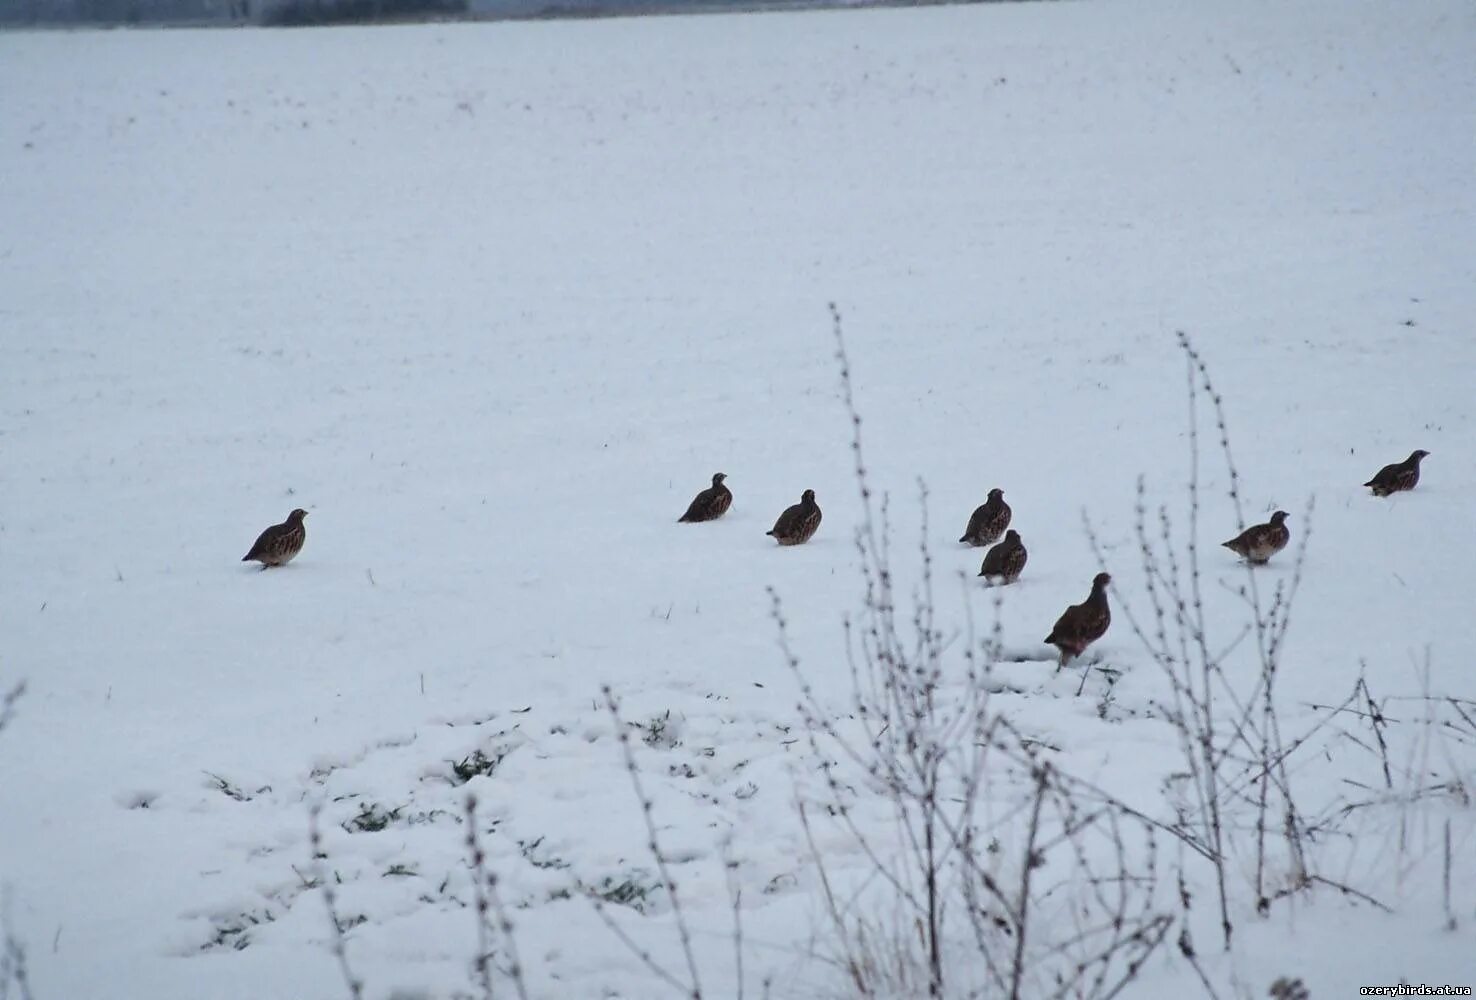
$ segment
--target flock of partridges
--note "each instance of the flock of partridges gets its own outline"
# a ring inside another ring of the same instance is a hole
[[[1026,564],[1028,553],[1017,531],[1008,528],[1013,514],[1000,489],[991,489],[984,504],[975,509],[959,542],[973,547],[989,546],[978,575],[994,585],[1006,585],[1017,581]],[[1111,577],[1105,572],[1096,574],[1087,600],[1067,608],[1044,641],[1058,648],[1062,666],[1105,634],[1111,621],[1106,589]],[[286,521],[263,531],[242,561],[260,561],[263,570],[289,563],[305,546],[305,509],[293,509]],[[1266,523],[1253,525],[1222,545],[1254,565],[1262,565],[1289,543],[1288,513],[1277,510]],[[815,535],[823,517],[813,489],[804,490],[800,502],[785,509],[768,532],[782,547],[802,544]],[[1406,460],[1383,467],[1366,485],[1379,498],[1415,488],[1420,478],[1420,461],[1430,453],[1416,449]],[[678,522],[704,522],[721,518],[731,507],[733,495],[725,484],[726,474],[718,473],[712,476],[712,485],[698,493]]]

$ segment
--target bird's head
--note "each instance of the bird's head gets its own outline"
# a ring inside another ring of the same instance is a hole
[[[1002,490],[998,488],[994,488],[989,491],[987,498],[990,501],[1001,501],[1003,498]]]
[[[1289,516],[1289,515],[1286,511],[1276,510],[1271,516],[1270,520],[1272,524],[1280,526]]]
[[[1104,591],[1107,586],[1111,581],[1110,575],[1105,572],[1100,572],[1094,577],[1093,584],[1093,592],[1099,592]]]
[[[1006,533],[1005,538],[1006,542],[1018,543],[1021,541],[1017,531],[1013,529],[1009,529]]]
[[[726,474],[720,472],[714,474],[712,478],[712,483],[714,487],[720,486],[727,477]]]
[[[813,489],[806,489],[802,495],[802,502],[809,503],[815,503],[815,493]]]
[[[292,523],[300,523],[309,514],[306,510],[298,508],[289,513],[288,521]]]
[[[1427,457],[1430,453],[1422,449],[1418,449],[1411,453],[1409,461],[1413,462],[1417,464],[1425,457]]]

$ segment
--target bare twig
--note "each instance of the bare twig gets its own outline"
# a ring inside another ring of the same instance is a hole
[[[354,974],[347,955],[345,925],[339,914],[334,880],[329,876],[326,864],[327,855],[324,849],[318,820],[322,806],[315,805],[310,812],[309,823],[309,838],[312,855],[311,862],[322,890],[326,912],[330,919],[331,931],[330,944],[351,1000],[363,1000],[363,983]]]
[[[1001,594],[993,593],[994,623],[989,638],[977,643],[970,614],[955,633],[941,627],[929,538],[927,488],[917,484],[922,525],[910,613],[899,606],[891,546],[888,499],[874,491],[866,465],[851,365],[837,308],[830,306],[843,403],[850,421],[853,470],[864,516],[854,540],[863,592],[860,611],[844,622],[846,662],[851,681],[849,703],[836,709],[822,704],[789,640],[783,604],[769,591],[780,648],[799,688],[806,749],[823,784],[825,812],[856,845],[866,862],[865,882],[901,909],[896,934],[850,911],[836,890],[831,861],[814,847],[812,811],[802,802],[799,810],[841,949],[840,963],[857,995],[979,995],[969,975],[990,995],[1079,997],[1096,1000],[1118,994],[1162,941],[1173,920],[1156,909],[1156,868],[1132,869],[1122,838],[1122,823],[1143,828],[1148,854],[1156,854],[1149,818],[1087,794],[1042,758],[1039,742],[990,710],[989,677],[1002,645]],[[890,805],[901,850],[883,852],[853,816],[858,784]],[[980,963],[948,960],[960,943],[950,913],[964,914]],[[1108,845],[1117,864],[1102,873],[1086,838]],[[1034,916],[1042,906],[1062,909],[1064,924]],[[990,788],[988,821],[977,815]]]
[[[645,792],[630,744],[629,732],[620,714],[619,703],[610,687],[606,684],[601,691],[614,726],[629,776],[641,809],[648,836],[647,849],[655,862],[664,887],[671,901],[674,919],[690,978],[681,988],[693,1000],[701,1000],[703,995],[698,967],[692,947],[690,931],[682,908],[677,884],[661,847],[653,814],[653,801]]]
[[[13,720],[15,712],[15,705],[26,692],[27,683],[23,680],[18,682],[0,697],[0,731],[4,730]]]

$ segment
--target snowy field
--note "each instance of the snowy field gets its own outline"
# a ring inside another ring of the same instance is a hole
[[[27,682],[0,736],[0,871],[6,924],[37,999],[346,997],[319,882],[331,879],[352,968],[371,998],[484,996],[463,808],[469,790],[533,998],[675,996],[604,924],[584,893],[607,894],[611,919],[683,979],[688,969],[600,685],[618,692],[708,997],[739,995],[731,928],[738,893],[747,996],[849,997],[835,932],[795,801],[805,798],[829,879],[879,892],[866,849],[822,815],[824,794],[764,588],[774,587],[817,703],[844,727],[853,708],[842,621],[865,601],[854,534],[863,520],[827,302],[840,305],[873,486],[889,495],[901,603],[918,580],[919,477],[926,481],[937,620],[952,668],[988,634],[994,594],[975,582],[981,552],[954,541],[990,487],[1002,487],[1031,556],[1022,580],[1003,594],[991,704],[1052,760],[1168,825],[1184,759],[1164,709],[1169,685],[1121,609],[1151,618],[1133,516],[1138,476],[1183,532],[1189,463],[1185,365],[1174,331],[1191,335],[1223,396],[1248,522],[1287,509],[1294,543],[1256,576],[1265,592],[1288,582],[1316,507],[1276,689],[1285,741],[1316,732],[1291,760],[1303,810],[1330,821],[1309,862],[1323,878],[1257,914],[1244,808],[1227,868],[1235,943],[1220,947],[1211,867],[1162,834],[1160,904],[1175,923],[1125,996],[1192,997],[1202,980],[1176,943],[1188,927],[1216,996],[1263,996],[1274,977],[1299,977],[1319,999],[1395,981],[1476,985],[1476,733],[1440,697],[1476,698],[1469,653],[1476,639],[1476,10],[1468,1],[1123,2],[331,30],[0,34],[0,693]],[[1208,408],[1200,411],[1204,607],[1219,648],[1241,635],[1245,572],[1218,543],[1238,530]],[[1098,572],[1082,510],[1097,528],[1117,616],[1084,677],[1040,640]],[[300,506],[310,511],[302,556],[270,573],[238,561],[260,530]],[[825,516],[810,544],[779,549],[764,532],[809,487]],[[1377,500],[1358,484],[1417,447],[1430,451],[1417,491]],[[856,822],[887,858],[901,850],[886,804],[853,772]],[[674,523],[717,470],[737,499],[717,523]],[[1361,668],[1390,724],[1341,711]],[[1227,674],[1250,692],[1258,669],[1249,639],[1227,656]],[[1020,827],[1004,780],[992,794],[1007,853]],[[308,825],[316,804],[327,858],[314,863]],[[912,919],[883,909],[907,951]],[[1174,883],[1181,871],[1196,901],[1185,915]]]

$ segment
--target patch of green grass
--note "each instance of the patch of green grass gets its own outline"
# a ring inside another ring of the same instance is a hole
[[[263,786],[257,789],[252,793],[248,793],[224,777],[209,771],[202,772],[211,780],[211,785],[226,796],[238,802],[248,802],[253,800],[255,796],[272,790],[270,785]]]
[[[510,747],[495,748],[490,756],[478,748],[458,762],[450,762],[453,775],[453,784],[460,785],[468,782],[479,775],[490,777],[510,752]]]
[[[570,867],[570,863],[556,856],[549,855],[537,856],[538,848],[543,844],[545,837],[541,836],[531,841],[517,841],[522,857],[535,867],[547,870],[562,870]]]
[[[643,742],[649,747],[671,749],[681,744],[671,723],[671,712],[668,710],[662,714],[653,716],[644,722],[629,722],[630,726],[638,731]]]
[[[277,917],[268,910],[258,912],[247,912],[226,920],[216,926],[214,935],[201,947],[200,951],[210,951],[227,948],[239,951],[249,947],[252,942],[250,931],[255,927],[273,922]]]
[[[650,905],[655,894],[661,891],[661,884],[648,873],[637,870],[622,876],[606,876],[595,887],[586,887],[587,891],[595,897],[606,902],[629,907],[644,914]]]
[[[362,803],[358,814],[341,825],[349,833],[366,832],[379,832],[400,818],[403,807],[387,809],[375,803]]]

